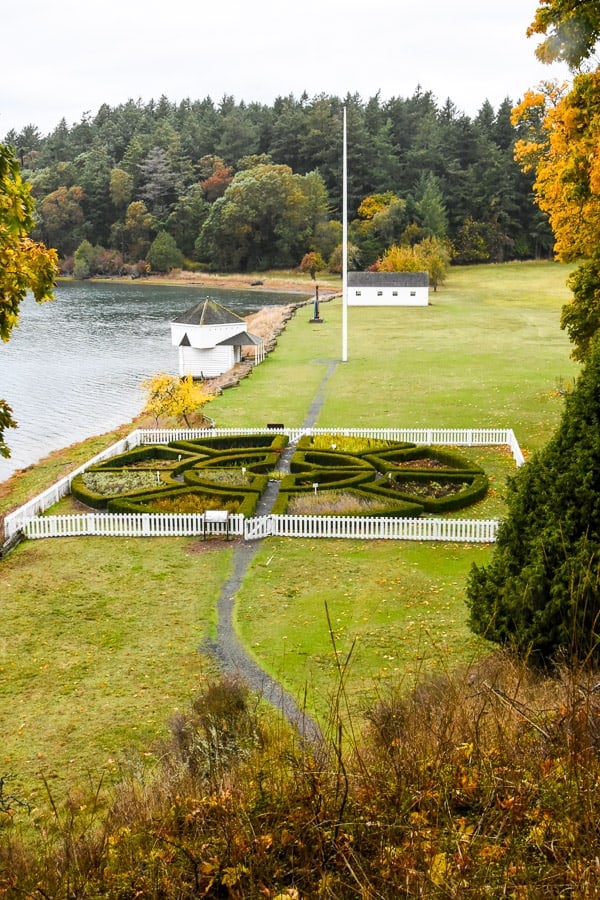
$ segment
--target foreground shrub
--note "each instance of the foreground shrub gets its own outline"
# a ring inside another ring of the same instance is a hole
[[[561,668],[549,679],[504,655],[497,655],[461,672],[422,678],[411,692],[393,688],[366,705],[363,731],[332,716],[321,741],[306,743],[285,728],[236,678],[212,682],[187,711],[173,718],[170,740],[156,749],[154,771],[135,763],[125,770],[107,813],[100,813],[98,803],[80,794],[54,806],[55,824],[40,824],[37,839],[25,844],[5,818],[0,843],[0,895],[11,898],[30,896],[93,898],[272,897],[386,898],[595,897],[600,879],[600,836],[596,822],[600,795],[600,696],[597,671]]]
[[[593,351],[572,392],[566,397],[562,419],[557,432],[545,447],[523,466],[508,484],[507,500],[508,514],[499,529],[491,561],[486,567],[473,566],[467,588],[471,627],[477,633],[499,643],[515,647],[542,666],[552,665],[557,654],[568,652],[574,660],[600,660],[600,340],[596,340]]]

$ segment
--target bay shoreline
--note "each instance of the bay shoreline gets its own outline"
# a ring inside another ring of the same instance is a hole
[[[232,290],[254,290],[258,292],[270,291],[286,293],[305,293],[314,294],[317,284],[327,295],[341,292],[341,276],[335,277],[329,276],[324,279],[313,279],[309,276],[294,271],[270,272],[266,273],[220,274],[175,270],[163,276],[155,274],[143,277],[143,282],[149,284],[153,283],[165,285],[189,286],[195,288],[228,288]],[[131,279],[111,279],[126,281]]]
[[[273,349],[277,338],[297,309],[313,302],[316,286],[319,285],[320,297],[324,303],[341,293],[341,279],[319,282],[292,272],[286,273],[261,275],[248,274],[217,275],[176,271],[166,276],[150,276],[143,279],[144,284],[188,286],[194,291],[213,287],[254,291],[258,293],[271,291],[290,294],[290,303],[261,309],[244,317],[248,324],[248,330],[263,339],[266,347]],[[3,515],[20,505],[24,500],[36,495],[41,488],[37,485],[29,491],[25,489],[25,480],[36,469],[41,477],[46,469],[48,473],[47,487],[82,463],[77,450],[91,441],[102,442],[106,437],[106,446],[124,436],[134,429],[146,427],[155,421],[140,411],[139,415],[106,433],[91,434],[86,438],[45,455],[34,463],[14,472],[6,479],[0,482],[0,532]],[[218,378],[212,379],[211,388],[216,393],[236,384],[251,370],[251,365],[246,366],[241,365],[238,372],[231,370]],[[96,281],[127,282],[127,278],[92,279]],[[19,494],[18,500],[11,502],[12,494]],[[66,282],[73,279],[59,279]]]

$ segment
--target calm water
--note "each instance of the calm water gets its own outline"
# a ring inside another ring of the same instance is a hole
[[[29,298],[22,303],[20,324],[7,344],[0,344],[0,396],[10,404],[19,427],[8,431],[6,436],[12,455],[7,461],[0,456],[0,483],[16,470],[30,465],[49,452],[112,429],[139,414],[144,402],[141,381],[160,371],[176,374],[178,367],[177,349],[170,344],[170,320],[202,300],[208,294],[203,287],[150,286],[135,282],[122,284],[61,283],[55,291],[55,302],[39,305]],[[290,303],[290,294],[231,291],[211,288],[209,295],[241,316],[265,306]]]

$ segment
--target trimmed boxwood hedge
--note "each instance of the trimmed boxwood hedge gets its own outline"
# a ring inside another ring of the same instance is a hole
[[[488,488],[488,479],[481,468],[455,452],[433,447],[400,442],[393,448],[352,452],[313,448],[312,437],[304,436],[299,441],[290,465],[291,473],[282,479],[273,512],[284,513],[291,496],[311,491],[315,482],[324,490],[342,490],[368,497],[383,497],[394,500],[394,508],[366,515],[414,516],[423,512],[440,513],[461,509],[483,498]],[[268,481],[268,473],[277,467],[282,450],[289,444],[287,436],[270,434],[206,438],[193,441],[174,441],[166,445],[149,445],[131,450],[91,467],[88,471],[125,473],[139,462],[151,460],[157,464],[147,467],[144,471],[156,471],[161,481],[161,486],[116,494],[99,494],[86,486],[82,474],[73,479],[72,494],[83,503],[94,508],[107,508],[112,511],[152,512],[153,501],[195,494],[227,502],[227,498],[240,502],[239,511],[247,516],[252,515]],[[436,482],[460,482],[465,488],[447,497],[416,496],[387,483],[387,475],[393,475],[395,481]],[[245,466],[247,483],[231,484],[220,484],[203,476],[203,469],[238,469]],[[438,469],[421,464],[427,457],[437,460],[446,468]],[[411,463],[400,468],[397,463]]]
[[[437,447],[419,446],[413,443],[403,442],[392,448],[375,452],[371,450],[355,454],[324,449],[311,449],[312,439],[305,436],[298,443],[299,450],[294,454],[291,464],[292,475],[282,481],[280,493],[286,495],[275,507],[280,511],[285,508],[291,495],[312,489],[312,483],[326,484],[328,488],[345,488],[353,484],[360,484],[360,491],[366,495],[392,497],[409,506],[411,511],[406,515],[417,515],[423,512],[434,513],[450,512],[472,504],[484,497],[488,487],[488,480],[482,468],[460,455]],[[439,498],[413,495],[389,486],[384,478],[390,472],[396,480],[428,482],[458,481],[466,486],[461,491],[446,497]],[[440,469],[427,467],[419,464],[424,459],[435,459],[446,468]],[[353,480],[351,472],[358,468],[363,471]],[[400,462],[410,462],[415,464],[399,468]]]
[[[85,505],[95,509],[103,509],[107,508],[109,500],[115,497],[136,497],[141,493],[140,489],[128,492],[121,492],[117,494],[98,493],[87,486],[84,481],[86,472],[74,477],[71,483],[71,494],[78,500]],[[124,470],[118,469],[112,470],[102,469],[103,472],[115,471],[116,475]],[[89,469],[88,472],[101,471],[95,467]],[[164,482],[163,473],[160,473],[161,481]],[[147,492],[149,488],[141,489]]]
[[[240,471],[240,479],[239,483],[232,482],[227,484],[220,483],[203,476],[203,468],[194,468],[187,470],[184,474],[185,483],[191,486],[198,486],[208,489],[213,488],[217,490],[237,490],[248,492],[257,493],[260,497],[264,492],[268,483],[268,475],[264,474],[258,474],[247,472],[245,477],[250,478],[249,483],[242,484],[242,476]],[[239,472],[237,468],[232,471]]]
[[[268,450],[281,451],[288,445],[289,439],[287,435],[279,435],[266,434],[264,435],[255,435],[201,438],[194,440],[181,440],[169,442],[169,448],[181,449],[193,453],[199,453],[206,452],[212,455],[221,455],[231,453],[238,453],[242,450],[263,451]]]
[[[336,451],[318,451],[300,452],[296,451],[293,456],[291,461],[290,468],[292,472],[308,471],[312,468],[358,468],[369,471],[373,470],[373,464],[361,457],[350,454],[340,453]]]
[[[454,494],[439,498],[420,496],[416,497],[408,492],[403,492],[391,485],[384,479],[375,483],[369,482],[361,486],[362,490],[371,494],[389,497],[394,496],[410,501],[419,503],[424,511],[432,514],[454,511],[473,504],[484,497],[488,489],[488,480],[486,474],[461,473],[460,477],[453,473],[442,473],[438,471],[433,479],[429,473],[406,470],[401,473],[402,480],[425,483],[434,481],[441,484],[445,482],[458,483],[465,483],[465,488]]]
[[[165,461],[174,462],[185,457],[189,460],[192,460],[196,454],[172,448],[166,445],[147,445],[130,450],[90,467],[90,469],[118,469],[125,468],[139,462],[152,460],[156,459],[157,463],[156,469],[160,469],[160,462]]]
[[[381,472],[398,471],[393,464],[400,463],[414,462],[414,466],[408,467],[402,467],[402,471],[417,470],[429,472],[432,476],[437,473],[454,471],[459,472],[470,472],[484,475],[484,470],[476,464],[456,453],[435,447],[427,446],[416,446],[401,448],[396,448],[376,454],[371,453],[364,456],[370,463]],[[427,468],[419,465],[419,461],[430,458],[436,460],[446,467],[444,470]]]
[[[110,512],[121,513],[148,513],[165,512],[156,506],[156,501],[172,499],[189,495],[219,500],[224,504],[233,501],[239,503],[237,511],[247,517],[253,515],[259,498],[258,493],[254,492],[219,491],[214,489],[206,489],[186,485],[182,487],[138,494],[134,496],[115,497],[109,501],[107,507]]]
[[[314,483],[331,488],[340,489],[361,484],[373,477],[372,471],[358,471],[354,469],[347,469],[331,470],[314,468],[303,472],[296,472],[284,477],[280,484],[280,490],[297,492],[312,491]]]
[[[226,467],[224,468],[240,467],[244,467],[248,470],[255,473],[266,473],[275,468],[279,460],[279,455],[275,452],[266,452],[258,450],[256,451],[247,451],[243,453],[214,456],[207,460],[203,460],[193,465],[193,469],[200,471],[204,467],[209,468]]]
[[[343,443],[346,439],[354,440],[353,436],[349,435],[339,435],[333,434],[316,436],[304,435],[297,442],[297,451],[326,452],[332,448],[317,446],[315,442],[321,443],[326,436],[329,439],[330,445],[338,442]],[[365,438],[365,440],[371,440],[373,443],[378,442],[382,445],[378,448],[372,447],[361,450],[346,450],[341,448],[331,452],[348,453],[355,457],[359,457],[386,452],[387,449],[396,449],[405,447],[410,448],[418,446],[410,442],[395,442],[390,440],[370,438]],[[361,437],[355,437],[356,442],[361,441]]]
[[[88,472],[100,471],[105,472],[126,473],[129,467],[134,471],[135,464],[144,461],[155,461],[156,465],[148,468],[149,472],[155,470],[160,477],[161,486],[117,493],[98,493],[85,484],[85,473],[74,478],[72,484],[72,494],[82,503],[92,508],[114,511],[148,511],[153,499],[167,499],[192,493],[223,499],[232,498],[239,503],[239,511],[247,516],[252,515],[268,481],[266,473],[277,466],[281,450],[289,443],[286,435],[266,435],[207,439],[195,442],[172,442],[168,445],[148,445],[128,451],[90,468]],[[201,468],[208,467],[246,467],[252,476],[250,485],[228,486],[202,479]],[[172,464],[161,469],[161,462]]]

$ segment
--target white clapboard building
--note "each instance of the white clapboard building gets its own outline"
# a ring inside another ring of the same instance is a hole
[[[347,300],[349,306],[427,306],[429,302],[429,278],[427,272],[396,272],[348,271],[347,276],[348,293]]]
[[[178,348],[180,376],[190,375],[196,379],[215,377],[227,371],[242,360],[242,348],[253,348],[252,356],[256,365],[264,359],[264,345],[262,339],[247,332],[246,321],[211,298],[207,298],[171,321],[171,331],[172,345]]]

